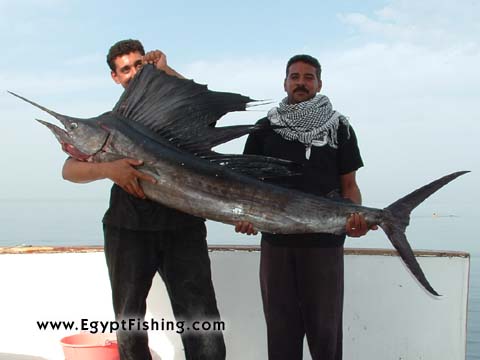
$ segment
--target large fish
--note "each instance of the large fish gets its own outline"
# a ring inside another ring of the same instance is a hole
[[[225,127],[211,126],[227,112],[244,110],[253,99],[237,94],[210,91],[203,85],[170,76],[148,64],[139,72],[125,91],[112,111],[90,119],[79,119],[59,114],[17,95],[12,94],[51,114],[63,124],[64,130],[52,124],[39,120],[53,132],[65,151],[71,156],[82,161],[104,162],[126,157],[144,160],[141,170],[157,179],[156,185],[145,181],[141,184],[148,198],[190,214],[233,225],[238,221],[249,221],[258,230],[273,233],[302,233],[321,232],[344,235],[347,218],[353,213],[362,213],[369,226],[376,224],[382,228],[407,266],[424,288],[434,295],[438,295],[427,280],[414,255],[405,235],[411,211],[435,191],[466,172],[462,171],[445,176],[415,191],[383,209],[371,208],[308,194],[274,185],[268,182],[268,178],[296,174],[302,170],[292,163],[284,160],[252,155],[225,155],[211,151],[212,147],[259,129],[257,125],[245,125]]]

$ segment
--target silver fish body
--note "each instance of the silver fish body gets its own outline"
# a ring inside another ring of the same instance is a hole
[[[380,224],[388,216],[384,210],[365,207],[320,197],[270,184],[235,172],[224,166],[211,164],[159,141],[159,139],[152,140],[123,124],[122,131],[117,130],[118,120],[98,124],[103,128],[111,128],[108,146],[94,156],[94,161],[101,162],[124,157],[144,160],[144,165],[138,168],[156,179],[156,185],[146,181],[141,182],[142,188],[148,198],[189,214],[233,225],[238,221],[249,221],[260,231],[285,234],[300,233],[321,233],[344,234],[346,219],[353,213],[357,212],[364,215],[368,224]]]

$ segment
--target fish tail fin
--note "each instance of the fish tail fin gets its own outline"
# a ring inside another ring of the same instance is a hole
[[[411,272],[425,289],[435,296],[440,295],[435,291],[426,278],[416,259],[412,250],[407,240],[405,233],[406,228],[409,224],[411,211],[415,208],[427,198],[441,188],[458,177],[470,171],[460,171],[445,176],[434,181],[414,191],[393,203],[384,209],[387,215],[384,220],[379,225],[384,231],[395,248]]]

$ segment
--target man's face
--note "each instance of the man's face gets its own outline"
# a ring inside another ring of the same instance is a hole
[[[141,67],[142,67],[143,61],[143,57],[140,52],[132,52],[125,55],[119,56],[114,59],[115,71],[111,72],[112,79],[118,84],[121,84],[125,89]]]
[[[291,64],[288,70],[288,74],[284,82],[284,88],[287,93],[289,105],[312,99],[320,90],[322,86],[321,80],[317,78],[315,66],[299,61]]]

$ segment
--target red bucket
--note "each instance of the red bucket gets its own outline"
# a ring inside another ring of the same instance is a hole
[[[115,335],[109,334],[92,334],[87,332],[69,336],[62,338],[60,341],[62,345],[65,356],[65,360],[118,360],[120,359]]]

